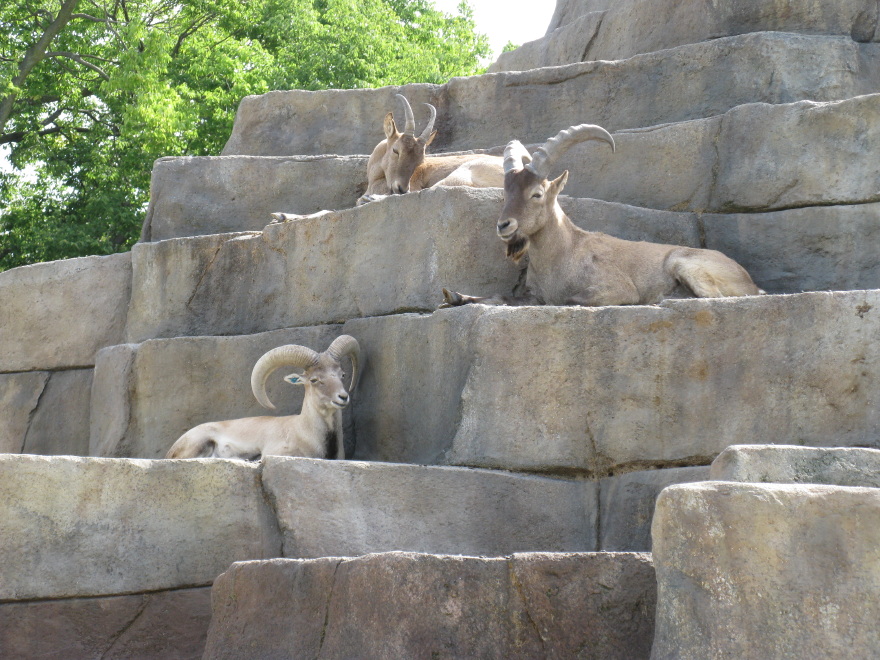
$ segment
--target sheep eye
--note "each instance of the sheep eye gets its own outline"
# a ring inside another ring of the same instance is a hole
[[[392,148],[393,154],[398,155],[399,155],[399,150],[395,148],[393,150]]]
[[[319,381],[319,379],[315,377],[314,377],[310,379],[310,382],[313,384],[317,384]]]
[[[538,199],[542,197],[542,193],[538,192],[537,192],[532,195],[533,200],[534,199]]]

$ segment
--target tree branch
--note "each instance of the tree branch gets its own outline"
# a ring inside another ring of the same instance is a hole
[[[79,0],[65,0],[57,15],[37,42],[28,49],[20,65],[18,75],[11,81],[14,87],[19,88],[33,69],[44,57],[50,43],[64,28],[71,19]],[[10,92],[0,103],[0,131],[5,126],[11,114],[17,96],[17,92]]]
[[[101,68],[89,62],[85,61],[84,57],[88,57],[102,61],[112,63],[112,61],[95,56],[88,55],[84,56],[77,53],[69,52],[47,52],[45,57],[64,57],[72,60],[96,72],[104,79],[109,81],[110,79],[109,75]]]

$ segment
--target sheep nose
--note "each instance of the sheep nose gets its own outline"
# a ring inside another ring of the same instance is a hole
[[[347,402],[350,396],[346,393],[340,393],[338,396],[339,400],[343,403]]]
[[[405,194],[407,191],[403,185],[397,185],[396,187],[395,185],[394,193],[397,194]]]
[[[500,233],[509,227],[511,223],[510,220],[502,220],[497,223],[497,228]]]

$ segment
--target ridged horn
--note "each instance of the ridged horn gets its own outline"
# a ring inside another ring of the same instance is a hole
[[[435,121],[437,114],[437,110],[432,104],[426,103],[424,104],[429,108],[431,115],[428,123],[426,127],[419,137],[419,139],[427,141],[430,137],[431,132],[433,131]]]
[[[530,162],[531,157],[527,150],[519,140],[513,140],[507,144],[504,150],[503,170],[505,175],[510,171],[518,171],[523,169],[525,163]]]
[[[271,350],[266,353],[258,360],[253,369],[251,377],[252,392],[261,405],[271,410],[277,409],[269,399],[266,393],[266,382],[269,376],[273,371],[282,366],[288,366],[298,368],[307,368],[315,364],[319,358],[319,354],[308,347],[297,345],[284,345]]]
[[[359,373],[359,368],[360,348],[356,339],[349,335],[341,335],[334,340],[325,352],[338,361],[343,357],[347,356],[351,359],[352,367],[351,383],[348,389],[350,392],[354,390],[357,384]]]
[[[600,140],[609,143],[614,151],[615,147],[613,137],[603,128],[597,125],[581,124],[561,131],[554,137],[548,140],[534,152],[532,162],[524,167],[541,178],[548,178],[552,163],[561,156],[570,148],[576,144],[591,139]]]
[[[403,133],[414,136],[415,132],[415,123],[412,109],[406,97],[401,94],[394,95],[401,100],[403,104],[405,115],[405,127]]]

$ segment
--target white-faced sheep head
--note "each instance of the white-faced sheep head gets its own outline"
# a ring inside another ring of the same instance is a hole
[[[606,130],[596,125],[583,124],[563,130],[535,151],[533,157],[517,139],[509,142],[504,151],[504,206],[497,224],[497,234],[507,245],[507,255],[517,261],[527,252],[530,238],[556,216],[555,211],[558,195],[562,192],[569,175],[567,170],[555,179],[549,180],[550,169],[555,160],[577,143],[589,140],[604,140],[615,150],[614,140]]]
[[[307,347],[298,345],[287,345],[276,348],[263,355],[256,364],[252,372],[251,383],[253,393],[261,405],[272,410],[276,409],[266,394],[266,382],[271,373],[283,366],[301,369],[302,373],[293,373],[285,376],[284,381],[294,385],[303,385],[306,389],[306,400],[310,400],[315,406],[324,411],[344,409],[350,402],[349,391],[353,391],[357,385],[360,350],[357,340],[348,335],[342,335],[333,341],[326,351],[319,353]],[[352,371],[350,389],[346,390],[344,383],[345,375],[341,362],[342,358],[347,356],[351,359]]]
[[[433,128],[437,113],[436,108],[430,104],[426,104],[431,112],[431,116],[426,127],[419,136],[415,136],[415,121],[411,106],[403,95],[397,93],[396,97],[402,101],[406,120],[403,132],[399,131],[390,111],[386,116],[384,122],[384,130],[387,142],[387,147],[382,163],[386,181],[392,194],[401,194],[409,192],[411,178],[417,167],[425,161],[426,147],[430,145],[437,133]]]

